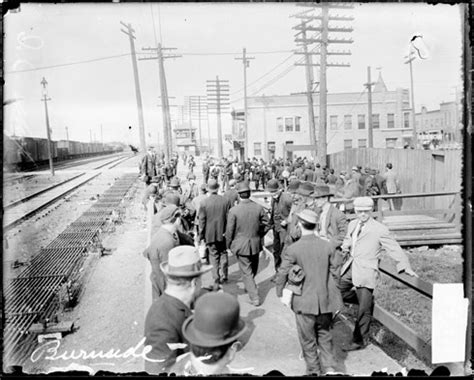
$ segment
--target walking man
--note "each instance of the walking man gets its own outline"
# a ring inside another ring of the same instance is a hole
[[[258,271],[259,255],[262,249],[262,237],[269,231],[269,222],[268,217],[263,207],[255,203],[250,200],[250,188],[246,182],[242,182],[237,189],[241,200],[239,204],[231,208],[228,217],[226,232],[226,240],[227,248],[237,256],[239,267],[241,271],[245,288],[249,296],[251,305],[259,306],[260,302],[257,287],[254,278]]]
[[[154,146],[149,146],[146,155],[142,159],[140,166],[140,173],[143,177],[144,182],[148,186],[150,183],[152,178],[158,174],[157,169],[157,160],[154,148]]]
[[[316,213],[306,208],[298,214],[300,230],[302,235],[299,240],[288,247],[277,275],[276,288],[277,295],[283,303],[294,311],[299,339],[306,365],[306,375],[320,375],[333,372],[336,364],[330,329],[334,307],[331,304],[332,300],[329,290],[329,281],[333,268],[331,260],[334,250],[330,244],[316,236],[314,232],[318,221]],[[283,298],[283,289],[288,279],[288,274],[294,265],[298,265],[304,273],[304,278],[300,294],[294,292],[291,299]]]
[[[218,182],[214,179],[209,179],[208,184],[208,189],[210,194],[206,199],[202,200],[199,211],[199,225],[200,241],[205,241],[209,252],[210,261],[213,267],[212,274],[214,281],[214,289],[218,289],[220,285],[228,280],[228,258],[225,241],[225,235],[227,219],[227,215],[231,207],[229,200],[218,194],[219,186]]]
[[[374,204],[370,197],[359,197],[354,200],[356,218],[349,223],[347,234],[342,245],[342,250],[345,254],[346,260],[341,269],[340,291],[345,302],[359,305],[356,324],[353,334],[352,343],[344,350],[349,351],[361,349],[367,346],[373,306],[373,294],[379,275],[379,262],[382,249],[393,259],[397,262],[397,271],[406,273],[411,276],[418,277],[411,268],[408,258],[395,239],[391,236],[387,227],[381,223],[373,219],[372,212]]]

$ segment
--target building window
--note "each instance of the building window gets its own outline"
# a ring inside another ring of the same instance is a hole
[[[358,139],[358,148],[367,148],[367,140],[365,139]]]
[[[387,128],[393,128],[395,127],[394,120],[394,115],[393,113],[389,113],[388,115],[387,113]]]
[[[379,114],[372,114],[372,125],[373,129],[379,129],[380,127],[380,119]]]
[[[330,118],[330,129],[333,130],[337,130],[337,115],[331,115]]]
[[[299,132],[300,130],[301,121],[301,117],[297,116],[295,118],[295,132]]]
[[[345,130],[349,130],[352,129],[352,115],[344,115],[344,128]]]
[[[259,143],[254,143],[254,156],[261,156],[262,154],[261,147],[261,143],[257,142]]]
[[[293,118],[290,117],[288,118],[289,117],[285,118],[285,131],[288,132],[293,132]]]
[[[350,139],[346,139],[348,140],[344,140],[344,149],[351,149],[352,147],[352,140]]]
[[[282,117],[278,117],[277,120],[277,131],[279,132],[283,132],[283,119]]]
[[[398,138],[386,138],[386,148],[395,148],[396,143],[397,139]]]
[[[409,117],[410,113],[409,112],[405,112],[404,115],[404,128],[409,128]]]
[[[269,142],[267,143],[268,151],[273,152],[275,152],[276,148],[276,146],[275,142]]]
[[[363,114],[359,114],[358,117],[358,129],[365,129],[365,115]]]

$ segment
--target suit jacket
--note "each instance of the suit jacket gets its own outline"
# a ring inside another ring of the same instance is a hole
[[[156,176],[158,174],[157,169],[157,161],[156,156],[151,156],[151,155],[147,153],[142,159],[141,164],[141,174],[150,177]]]
[[[283,228],[281,225],[282,221],[287,219],[290,213],[292,205],[292,199],[290,195],[285,192],[281,192],[277,198],[271,198],[271,222],[273,227],[276,232],[280,232]]]
[[[387,193],[391,194],[392,193],[396,193],[399,189],[399,185],[397,173],[391,169],[387,169],[386,173],[384,174],[385,182],[386,180],[385,186],[386,184]]]
[[[330,243],[334,249],[341,246],[347,233],[348,222],[345,214],[338,209],[331,205],[328,211],[325,222],[325,227],[326,233]]]
[[[334,281],[332,273],[335,269],[332,264],[333,249],[330,244],[322,239],[312,234],[303,236],[296,242],[288,247],[285,255],[283,256],[281,265],[276,277],[276,288],[277,296],[281,297],[284,286],[287,281],[290,269],[296,264],[302,268],[305,274],[301,295],[293,294],[292,307],[294,312],[317,315],[332,312],[337,309],[333,304],[335,297],[332,297],[330,293],[331,281]]]
[[[147,355],[148,358],[156,360],[165,360],[162,362],[157,362],[145,361],[145,369],[148,373],[157,374],[168,371],[175,362],[177,357],[183,353],[183,349],[173,350],[169,348],[168,343],[186,343],[182,333],[182,326],[184,322],[192,313],[189,307],[185,305],[182,301],[165,293],[155,301],[151,305],[145,320],[145,345],[149,345],[153,348]]]
[[[262,249],[261,238],[265,235],[269,228],[269,220],[266,212],[263,207],[247,199],[242,199],[240,203],[230,209],[227,222],[226,235],[226,242],[227,246],[234,254],[242,256],[258,255]]]
[[[228,199],[232,207],[237,203],[239,203],[239,196],[237,190],[233,189],[229,189],[222,195],[227,199]]]
[[[231,207],[229,200],[218,194],[211,194],[208,198],[204,199],[201,203],[199,211],[199,227],[200,239],[205,241],[208,244],[216,242],[222,242],[225,240],[224,236],[226,229],[227,215]]]
[[[408,269],[411,269],[408,258],[391,234],[386,226],[372,218],[370,218],[365,224],[356,240],[353,255],[349,255],[348,259],[341,268],[341,276],[352,266],[352,281],[355,287],[366,287],[374,290],[379,276],[379,262],[381,258],[381,253],[384,249],[389,256],[397,262],[397,268],[398,272]],[[346,236],[342,245],[343,251],[350,251],[352,244],[352,236],[359,222],[358,219],[353,219],[349,224]]]
[[[160,265],[163,262],[168,260],[168,254],[171,249],[179,245],[179,239],[178,235],[174,235],[164,228],[160,227],[152,237],[150,245],[144,250],[143,255],[150,261],[152,269],[151,275],[150,277],[152,282],[163,292],[165,288],[166,282],[165,276],[161,270]]]

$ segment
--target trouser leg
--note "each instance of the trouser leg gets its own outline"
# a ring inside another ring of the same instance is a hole
[[[239,267],[242,273],[242,277],[244,284],[246,290],[251,300],[257,300],[259,299],[257,287],[254,278],[254,269],[255,265],[254,263],[256,260],[258,268],[258,255],[250,256],[241,256],[239,255],[237,256]],[[257,260],[253,259],[256,257]]]
[[[214,281],[215,283],[220,281],[219,268],[220,270],[220,253],[217,246],[216,247],[216,243],[211,243],[207,245],[209,254],[209,260],[212,267],[211,273]]]
[[[299,341],[302,349],[303,355],[306,365],[306,374],[314,374],[321,375],[321,365],[317,349],[316,320],[316,316],[308,314],[295,314],[296,323]]]
[[[373,306],[373,289],[363,287],[359,287],[356,289],[357,297],[359,302],[359,306],[358,313],[353,336],[353,341],[356,343],[366,343],[368,342],[371,319]]]
[[[220,264],[221,278],[223,279],[227,279],[228,277],[228,254],[224,242],[220,242],[218,245],[220,253]]]
[[[281,253],[283,249],[284,240],[280,238],[282,237],[281,233],[276,231],[277,230],[273,230],[273,251],[275,270],[277,271],[281,263]]]
[[[353,288],[352,277],[352,267],[350,267],[344,274],[341,278],[338,285],[344,302],[355,304],[358,304],[358,300],[356,292],[351,288]]]
[[[320,362],[324,370],[336,367],[336,362],[334,349],[333,344],[332,335],[330,331],[330,327],[332,318],[332,313],[325,313],[317,316],[316,315],[317,341],[320,353]]]

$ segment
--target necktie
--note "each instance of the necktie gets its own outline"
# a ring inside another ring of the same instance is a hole
[[[364,223],[360,222],[359,222],[357,226],[352,235],[352,240],[351,255],[354,256],[354,253],[357,240],[362,230]]]

